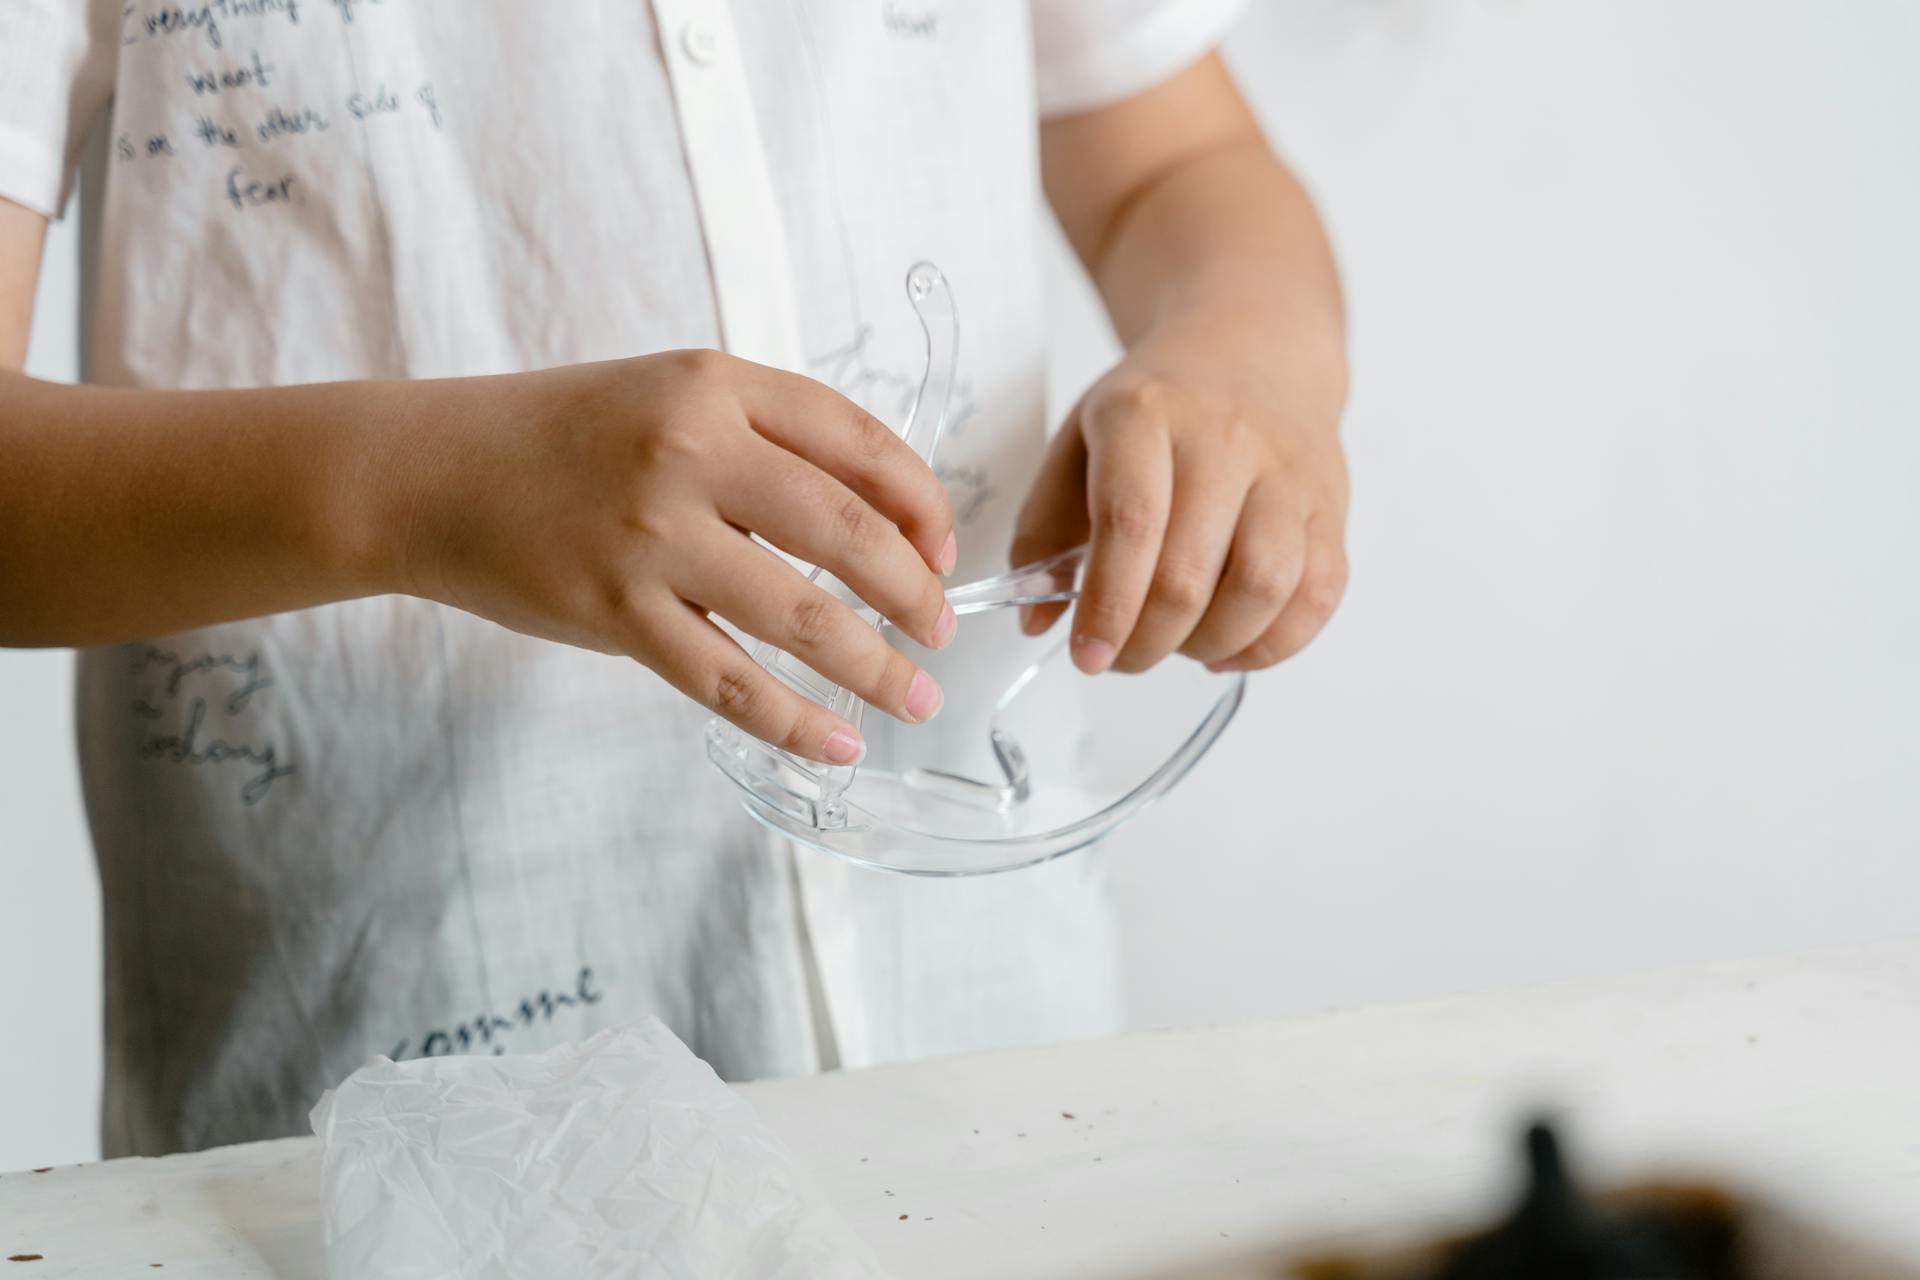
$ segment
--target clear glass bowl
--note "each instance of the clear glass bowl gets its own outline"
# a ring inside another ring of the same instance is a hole
[[[1245,676],[1216,674],[1177,656],[1140,675],[1084,676],[1071,664],[1062,626],[1039,638],[1022,635],[1014,606],[982,608],[961,618],[955,639],[944,651],[925,650],[886,626],[882,633],[939,679],[946,699],[940,713],[925,725],[908,725],[876,713],[863,716],[868,753],[838,791],[822,782],[833,772],[772,750],[720,721],[709,726],[708,748],[711,759],[741,787],[746,808],[760,822],[799,843],[877,867],[921,875],[973,875],[1032,865],[1082,847],[1102,837],[1172,788],[1212,745],[1241,704]]]
[[[942,710],[928,725],[910,726],[867,712],[861,700],[770,644],[754,645],[754,659],[791,688],[862,728],[869,750],[859,765],[832,767],[792,756],[716,718],[706,729],[708,757],[742,789],[746,810],[763,823],[802,844],[879,867],[923,875],[976,875],[1031,865],[1086,846],[1169,790],[1212,745],[1241,703],[1245,677],[1214,675],[1185,658],[1172,658],[1143,675],[1082,676],[1068,659],[1063,626],[1038,639],[1019,631],[1019,605],[1075,599],[1087,548],[1082,547],[947,592],[961,623],[954,641],[944,651],[921,650],[816,567],[809,574],[935,676],[946,695]],[[927,368],[901,436],[931,464],[948,417],[959,350],[958,319],[950,286],[936,266],[922,261],[908,271],[905,291],[926,339]]]

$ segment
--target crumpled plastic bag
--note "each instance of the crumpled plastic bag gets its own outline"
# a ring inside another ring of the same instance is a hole
[[[332,1280],[531,1280],[648,1277],[804,1280],[881,1277],[870,1250],[832,1209],[757,1115],[656,1018],[536,1055],[371,1061],[322,1098],[310,1118],[323,1143],[324,1234]]]

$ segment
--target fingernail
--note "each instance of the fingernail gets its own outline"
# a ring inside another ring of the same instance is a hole
[[[930,675],[924,671],[918,671],[912,681],[905,702],[905,709],[912,722],[922,723],[932,718],[939,710],[943,701],[943,693]]]
[[[957,617],[951,603],[943,604],[943,611],[932,633],[932,648],[943,648],[950,643],[957,630]]]
[[[1075,637],[1071,645],[1073,662],[1082,672],[1091,675],[1102,673],[1110,667],[1116,656],[1115,646],[1105,641],[1088,637]]]
[[[1205,664],[1205,669],[1212,673],[1219,674],[1232,672],[1239,669],[1236,663],[1230,659],[1223,659]]]
[[[838,765],[856,765],[864,756],[866,748],[860,737],[850,730],[836,729],[827,738],[823,748],[823,754],[829,762]]]
[[[950,531],[939,555],[938,570],[942,576],[952,573],[957,564],[957,537],[955,532]]]

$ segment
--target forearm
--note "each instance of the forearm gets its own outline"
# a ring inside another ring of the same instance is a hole
[[[0,646],[41,646],[109,643],[397,589],[393,557],[382,543],[393,522],[391,444],[414,428],[426,402],[415,383],[347,383],[247,391],[159,392],[68,386],[0,373]]]
[[[1269,147],[1219,59],[1211,56],[1143,95],[1085,115],[1048,122],[1042,129],[1042,163],[1048,196],[1072,244],[1099,287],[1121,340],[1132,349],[1150,335],[1160,340],[1190,336],[1216,355],[1322,382],[1337,406],[1345,390],[1344,321],[1338,276],[1324,230],[1304,190]]]
[[[1151,331],[1203,318],[1218,338],[1286,348],[1297,355],[1326,364],[1328,376],[1344,376],[1344,321],[1339,280],[1326,234],[1304,190],[1257,135],[1212,147],[1155,176],[1122,208],[1098,257],[1089,264],[1122,341],[1131,344]]]

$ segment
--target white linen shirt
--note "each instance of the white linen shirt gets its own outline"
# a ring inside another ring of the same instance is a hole
[[[962,577],[997,571],[1044,433],[1035,114],[1088,108],[1138,92],[1205,53],[1232,15],[1234,0],[578,0],[562,4],[451,0],[0,0],[0,195],[52,214],[64,205],[82,136],[104,117],[109,138],[91,366],[95,380],[154,389],[498,373],[705,345],[821,378],[899,426],[919,374],[921,340],[901,288],[909,264],[930,258],[952,281],[963,324],[960,387],[940,466],[958,516]],[[83,770],[107,913],[107,1153],[153,1153],[298,1132],[319,1093],[371,1054],[528,1051],[653,1013],[732,1079],[1112,1030],[1119,1015],[1112,929],[1093,857],[971,882],[900,878],[790,849],[751,824],[701,750],[702,713],[637,664],[531,639],[417,598],[380,597],[85,652],[77,697]]]

